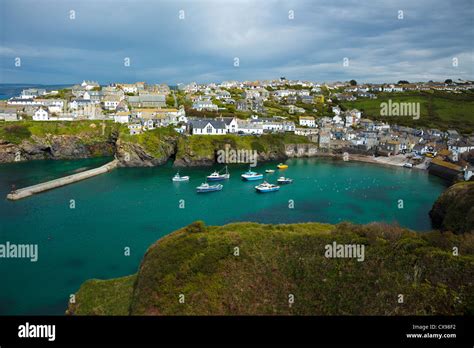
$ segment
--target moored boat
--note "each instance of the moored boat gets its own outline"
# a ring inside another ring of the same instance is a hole
[[[189,176],[180,176],[179,172],[177,173],[176,173],[174,177],[173,176],[172,181],[176,182],[189,181]]]
[[[408,162],[404,164],[403,167],[408,168],[413,168],[413,164],[412,163],[408,163]]]
[[[288,165],[281,163],[279,164],[278,164],[277,168],[280,169],[287,169],[288,167]]]
[[[276,171],[272,169],[268,169],[264,171],[267,173],[273,173]]]
[[[249,169],[248,171],[241,175],[241,177],[245,180],[250,181],[259,180],[263,179],[263,174],[258,173],[254,172]]]
[[[196,187],[197,192],[200,193],[213,192],[222,190],[223,186],[222,184],[210,185],[207,183],[202,183],[200,186]]]
[[[263,193],[272,192],[278,191],[280,188],[280,186],[268,183],[269,182],[264,181],[262,184],[255,186],[256,191],[259,192]]]
[[[227,165],[225,168],[225,173],[222,173],[222,174],[217,171],[214,171],[211,175],[207,176],[207,180],[210,181],[220,181],[231,178],[230,177],[230,173],[228,172]]]
[[[288,178],[284,177],[281,177],[277,179],[277,183],[280,184],[289,184],[293,182],[293,179]]]

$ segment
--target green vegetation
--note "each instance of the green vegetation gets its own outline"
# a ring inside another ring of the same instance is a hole
[[[58,93],[56,94],[50,94],[42,96],[41,98],[46,99],[63,99],[68,100],[73,96],[72,94],[72,90],[67,88],[65,89],[58,90]]]
[[[474,181],[468,182],[461,182],[452,186],[443,193],[436,201],[430,213],[434,227],[442,229],[444,231],[450,231],[456,233],[461,233],[474,232]]]
[[[464,92],[459,94],[442,92],[405,92],[403,93],[379,93],[377,99],[369,99],[361,98],[352,102],[342,102],[342,106],[346,109],[351,109],[356,108],[364,112],[365,116],[372,119],[413,127],[437,128],[441,130],[456,129],[465,134],[471,134],[474,130],[474,118],[471,116],[474,109],[474,92]],[[381,102],[388,102],[389,98],[394,102],[411,102],[420,103],[420,118],[414,121],[412,117],[403,116],[399,117],[384,117],[380,116]]]
[[[0,124],[0,138],[6,141],[14,144],[18,144],[25,140],[32,140],[31,136],[45,137],[51,135],[74,135],[83,137],[85,142],[89,144],[100,141],[109,140],[118,129],[118,124],[112,122],[92,121],[57,122],[45,121],[20,121],[13,124],[4,122]]]
[[[458,235],[437,232],[417,233],[394,226],[378,224],[358,225],[343,223],[336,225],[313,223],[278,225],[266,225],[255,223],[236,223],[223,226],[206,226],[201,222],[196,222],[161,239],[148,249],[133,284],[131,278],[118,278],[114,284],[109,281],[86,282],[79,290],[76,305],[70,305],[70,312],[80,314],[123,314],[123,308],[128,307],[130,315],[458,315],[474,313],[474,234]],[[366,257],[363,262],[348,258],[325,258],[325,246],[334,242],[341,244],[364,244]],[[454,256],[452,252],[453,245],[459,248],[459,256]],[[289,294],[294,295],[294,302],[290,307],[288,301]],[[404,303],[398,303],[398,294],[404,294]],[[123,301],[133,292],[129,306]],[[185,304],[179,302],[179,294],[185,295]],[[238,257],[234,254],[238,246]]]
[[[146,152],[156,158],[160,158],[167,155],[170,151],[170,147],[174,146],[173,144],[179,135],[174,129],[173,127],[162,127],[151,130],[135,135],[130,135],[128,128],[124,125],[120,130],[120,139],[123,141],[134,144],[138,144],[142,146]]]
[[[129,306],[131,299],[133,286],[136,276],[132,275],[124,277],[110,280],[99,280],[93,279],[84,283],[76,294],[76,303],[71,305],[67,314],[82,315],[127,315],[129,312]]]
[[[230,107],[226,104],[227,111],[205,111],[207,110],[198,111],[189,107],[185,107],[186,114],[188,117],[205,118],[228,117],[236,117],[242,119],[250,118],[251,115],[256,113],[249,112],[245,112],[235,111],[235,106]]]
[[[0,123],[0,139],[1,139],[10,143],[17,144],[21,143],[22,141],[31,137],[31,133],[28,127],[22,124],[14,123],[16,124]]]
[[[166,103],[167,107],[172,108],[176,107],[175,106],[175,100],[173,96],[173,93],[172,95],[171,93],[166,96]]]

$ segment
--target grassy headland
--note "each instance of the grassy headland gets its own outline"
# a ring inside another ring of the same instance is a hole
[[[454,185],[449,188],[444,192],[440,196],[434,204],[430,214],[434,227],[439,228],[444,231],[450,231],[456,233],[463,233],[474,232],[474,181],[467,182],[461,182]]]
[[[32,140],[32,136],[42,137],[58,135],[58,136],[69,135],[80,136],[87,142],[94,143],[92,142],[108,141],[115,131],[116,133],[120,127],[118,123],[86,120],[88,121],[77,121],[73,122],[63,121],[30,121],[8,122],[0,122],[0,139],[15,144],[19,144],[24,140]]]
[[[119,278],[112,282],[96,280],[83,283],[77,294],[77,302],[69,306],[68,313],[77,315],[98,314],[164,315],[410,315],[449,315],[474,313],[474,234],[457,235],[435,232],[421,234],[397,227],[379,224],[355,225],[344,223],[337,225],[314,223],[279,225],[266,225],[254,223],[236,223],[223,226],[206,226],[201,222],[196,222],[161,239],[148,249],[133,283],[131,277]],[[325,245],[335,242],[365,245],[365,259],[361,263],[355,259],[325,257]],[[455,245],[460,251],[456,257],[451,250]],[[294,303],[290,306],[288,301],[290,294],[294,296]],[[399,302],[399,294],[403,294],[403,303]]]

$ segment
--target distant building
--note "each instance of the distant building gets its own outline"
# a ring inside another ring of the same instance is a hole
[[[13,108],[7,108],[3,109],[0,109],[0,120],[9,121],[18,121],[18,119],[17,110]]]
[[[300,116],[299,119],[299,125],[301,126],[312,127],[316,127],[316,125],[315,118],[311,116]]]
[[[209,100],[198,100],[193,104],[192,108],[198,111],[201,111],[205,110],[210,111],[216,111],[218,110],[218,106],[211,101]]]
[[[166,97],[163,95],[142,95],[138,96],[132,96],[128,97],[128,101],[132,107],[140,107],[138,108],[145,107],[165,107],[166,105]]]
[[[30,89],[26,89],[21,92],[20,97],[22,99],[28,99],[38,97],[46,94],[46,90],[44,89],[32,88],[28,88]]]
[[[129,123],[130,119],[130,113],[128,112],[118,112],[113,115],[115,124],[116,123]]]
[[[39,107],[35,112],[33,116],[33,120],[36,121],[45,121],[49,120],[49,113],[46,108],[42,107]]]

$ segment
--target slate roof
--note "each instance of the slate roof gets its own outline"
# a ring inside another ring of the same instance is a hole
[[[224,121],[208,118],[210,119],[197,119],[189,120],[189,124],[190,124],[192,128],[197,128],[204,129],[209,123],[216,129],[225,129],[225,123]]]

